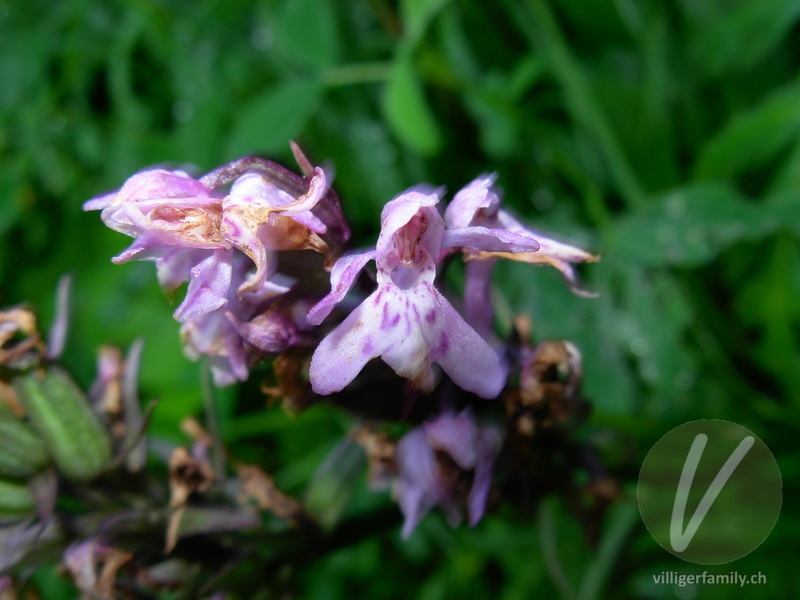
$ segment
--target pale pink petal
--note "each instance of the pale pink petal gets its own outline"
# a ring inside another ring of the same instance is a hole
[[[502,441],[502,437],[499,430],[491,426],[483,426],[480,430],[476,446],[477,459],[474,471],[473,482],[468,498],[468,521],[470,526],[474,526],[480,521],[484,514],[489,493],[491,486],[494,461]]]
[[[539,242],[528,234],[510,232],[502,229],[479,227],[474,226],[455,229],[449,229],[445,233],[443,248],[460,248],[480,252],[530,253],[538,251],[540,247]]]
[[[173,315],[178,322],[183,322],[218,309],[228,304],[228,293],[231,286],[233,251],[229,250],[218,250],[192,268],[190,281],[186,296]]]
[[[320,343],[312,359],[310,374],[312,386],[316,393],[324,395],[339,391],[350,383],[370,359],[380,356],[397,374],[409,380],[416,389],[429,394],[436,384],[432,364],[437,362],[457,385],[482,397],[493,398],[499,394],[505,383],[506,369],[488,343],[467,324],[441,294],[428,281],[421,281],[414,288],[402,289],[391,283],[384,283]]]
[[[438,478],[438,468],[435,455],[428,442],[423,429],[417,428],[407,433],[397,444],[396,457],[399,474],[395,489],[396,499],[405,517],[401,535],[407,539],[424,516],[438,503],[443,499]]]
[[[376,345],[372,320],[380,316],[375,309],[374,296],[376,292],[350,313],[346,319],[323,339],[317,347],[312,357],[309,372],[309,378],[314,392],[320,395],[327,395],[340,391],[353,381],[369,360],[379,355],[383,348]]]
[[[156,259],[156,264],[158,280],[162,288],[168,292],[176,290],[179,286],[190,278],[192,268],[203,260],[211,255],[212,251],[201,249],[175,247],[164,252],[164,255]]]
[[[468,261],[465,268],[464,311],[466,321],[485,339],[490,339],[493,335],[493,313],[491,297],[491,272],[497,260],[490,258],[489,259]]]
[[[316,216],[310,211],[296,211],[298,212],[286,213],[282,213],[286,216],[290,216],[294,220],[314,232],[321,235],[327,233],[327,228],[324,222]]]
[[[149,199],[166,199],[200,197],[210,197],[210,191],[200,182],[192,178],[183,171],[168,171],[160,168],[141,172],[129,178],[115,196],[112,205],[118,205],[128,202],[136,202]]]
[[[352,381],[368,361],[379,356],[399,375],[411,381],[416,388],[428,393],[432,390],[435,382],[427,343],[422,328],[426,325],[421,322],[425,315],[433,312],[432,298],[430,294],[414,296],[405,293],[392,285],[385,285],[380,287],[358,307],[336,328],[323,339],[313,355],[310,370],[310,381],[315,392],[324,395],[340,391]]]
[[[533,229],[527,228],[518,221],[507,212],[501,210],[498,215],[498,220],[503,227],[509,231],[533,237],[540,243],[540,253],[556,259],[572,262],[592,262],[597,260],[597,257],[579,248],[553,239]]]
[[[88,200],[83,205],[81,210],[85,211],[101,210],[110,206],[117,194],[117,191]]]
[[[425,317],[427,326],[423,331],[429,348],[431,360],[439,364],[448,376],[460,387],[481,397],[489,399],[497,397],[505,385],[507,374],[507,367],[497,354],[481,336],[471,327],[464,320],[443,296],[431,286],[427,285],[434,300],[435,310],[430,311]]]
[[[484,223],[474,222],[481,209],[494,209],[498,206],[500,201],[496,194],[490,190],[497,177],[496,173],[481,176],[460,190],[449,204],[445,212],[445,221],[448,228],[461,228]]]
[[[64,275],[59,280],[56,297],[56,308],[53,323],[50,328],[47,350],[47,356],[51,359],[58,359],[63,352],[66,342],[69,325],[70,302],[72,277],[69,275]]]
[[[379,267],[395,252],[397,245],[396,236],[404,226],[408,225],[412,218],[419,214],[424,216],[426,229],[423,234],[420,244],[431,256],[435,261],[441,246],[441,239],[444,229],[444,222],[435,207],[439,200],[437,193],[425,193],[419,189],[431,191],[426,188],[418,188],[405,192],[385,205],[381,214],[381,231],[376,246],[376,260]]]
[[[423,425],[428,441],[433,448],[446,452],[458,465],[462,469],[466,471],[473,469],[478,459],[476,446],[479,432],[474,419],[470,410],[467,409],[457,414],[452,412],[444,412],[436,418],[427,422]]]
[[[275,354],[283,351],[295,343],[298,338],[297,329],[290,319],[276,311],[268,311],[255,317],[249,321],[240,321],[231,311],[224,314],[242,338],[248,343],[262,352]]]
[[[225,205],[232,203],[250,205],[264,208],[275,209],[292,205],[296,198],[256,172],[250,172],[238,177],[231,187],[230,193],[224,200]]]
[[[292,212],[299,213],[309,211],[315,207],[329,190],[329,185],[327,176],[324,170],[317,166],[314,170],[314,175],[310,181],[308,191],[302,196],[298,198],[291,208]],[[325,233],[323,231],[318,233]]]
[[[336,304],[342,300],[353,284],[361,271],[368,262],[375,259],[375,249],[364,251],[347,253],[337,260],[331,272],[331,292],[310,310],[307,318],[309,323],[313,325],[319,325],[330,313]]]

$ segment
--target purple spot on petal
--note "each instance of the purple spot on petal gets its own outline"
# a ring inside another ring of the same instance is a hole
[[[227,234],[232,237],[236,238],[241,237],[241,229],[234,222],[230,220],[226,220],[225,225],[227,229]]]
[[[381,323],[380,328],[384,330],[389,329],[395,327],[399,323],[400,319],[400,315],[399,313],[392,315],[389,311],[389,307],[388,303],[384,305],[382,311],[382,319]]]
[[[380,303],[384,290],[380,289],[376,295],[373,302],[374,302],[375,307],[376,306]]]
[[[434,309],[433,309],[426,313],[425,318],[428,323],[433,323],[436,319],[436,314]]]
[[[366,356],[373,356],[375,349],[374,344],[371,336],[367,336],[364,341],[362,349],[362,354]]]
[[[440,357],[444,356],[447,352],[449,348],[449,340],[446,332],[442,331],[440,336],[440,340],[437,349],[438,356]]]

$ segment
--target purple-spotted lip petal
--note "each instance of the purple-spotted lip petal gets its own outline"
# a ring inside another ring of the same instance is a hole
[[[422,280],[414,287],[403,291],[390,281],[385,282],[338,326],[321,341],[312,358],[310,370],[310,380],[315,393],[325,395],[340,391],[350,384],[369,360],[380,356],[398,375],[409,380],[417,388],[429,393],[436,383],[432,365],[437,363],[457,385],[484,398],[495,398],[504,388],[507,370],[500,358],[484,339],[473,330],[449,303],[429,282]]]

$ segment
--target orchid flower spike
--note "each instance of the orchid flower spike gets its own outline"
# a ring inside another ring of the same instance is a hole
[[[311,309],[308,319],[311,324],[319,324],[343,298],[366,263],[376,260],[378,288],[320,343],[313,356],[310,368],[310,381],[315,392],[322,395],[338,392],[348,385],[371,359],[380,357],[399,375],[411,381],[414,387],[426,393],[433,391],[436,379],[431,365],[437,363],[458,386],[485,398],[495,398],[505,385],[507,370],[502,360],[481,336],[468,325],[434,285],[437,264],[449,246],[468,247],[478,251],[524,252],[538,249],[536,242],[528,237],[479,227],[467,227],[445,232],[444,221],[435,207],[439,200],[437,192],[422,188],[407,191],[385,205],[381,217],[381,232],[375,249],[347,254],[338,260],[331,273],[332,292]]]
[[[297,342],[299,331],[309,327],[304,317],[309,303],[303,298],[286,295],[298,278],[311,274],[320,267],[320,260],[295,261],[293,277],[280,273],[277,251],[313,249],[333,261],[350,235],[337,197],[330,187],[331,174],[319,167],[313,167],[296,145],[291,146],[304,175],[298,175],[273,162],[255,157],[246,157],[220,167],[197,180],[183,172],[154,169],[135,174],[118,191],[86,202],[83,210],[102,210],[101,218],[109,228],[135,238],[130,247],[114,259],[115,264],[136,260],[155,260],[160,285],[170,293],[189,281],[185,298],[173,313],[180,324],[185,352],[193,359],[208,355],[216,384],[223,385],[248,378],[248,364],[264,354],[278,353]],[[300,302],[303,322],[297,323],[293,301]],[[312,293],[311,303],[320,297]],[[230,185],[228,194],[221,190]]]

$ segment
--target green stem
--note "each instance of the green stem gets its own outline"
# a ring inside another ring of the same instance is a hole
[[[201,368],[203,406],[204,406],[206,428],[212,443],[210,450],[212,467],[217,477],[224,478],[226,472],[225,468],[226,462],[225,452],[222,440],[217,412],[214,403],[214,389],[210,367],[207,361],[204,361]]]
[[[383,82],[388,79],[391,68],[391,62],[366,62],[346,65],[337,65],[330,68],[324,73],[323,79],[326,86],[331,87],[340,87],[358,84]]]
[[[636,506],[632,504],[619,504],[614,512],[610,515],[609,522],[606,527],[606,532],[600,545],[595,559],[586,571],[576,599],[580,600],[594,600],[599,598],[608,575],[611,571],[624,543],[633,527],[638,521],[639,512]]]
[[[538,513],[539,530],[541,547],[546,566],[552,580],[565,600],[576,600],[577,596],[562,566],[559,558],[557,545],[554,509],[556,498],[548,498],[541,501]]]
[[[612,128],[600,107],[578,62],[572,54],[552,13],[544,0],[526,0],[530,13],[514,0],[508,0],[507,5],[533,47],[537,47],[540,42],[551,63],[552,71],[562,88],[566,102],[568,111],[577,123],[588,130],[595,138],[606,161],[620,193],[627,206],[631,208],[642,204],[645,194],[637,177],[625,156]]]

